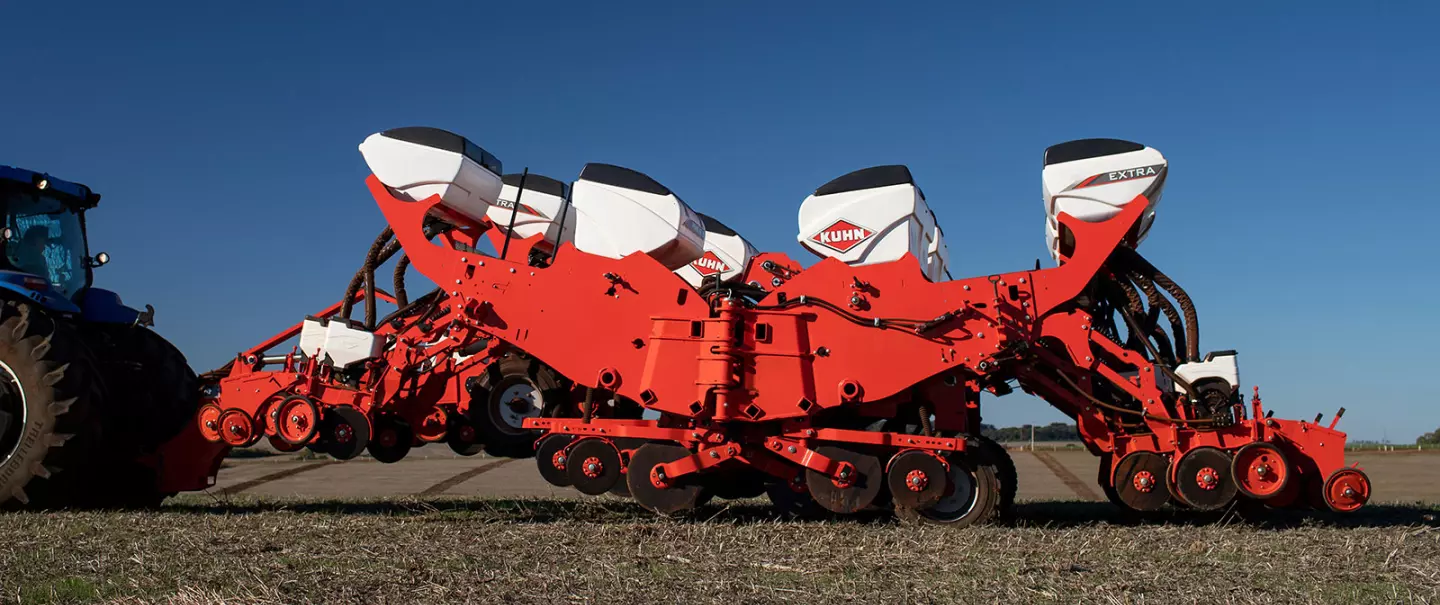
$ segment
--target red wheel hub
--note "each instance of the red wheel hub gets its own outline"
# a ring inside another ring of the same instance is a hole
[[[1199,487],[1206,490],[1215,490],[1219,485],[1219,475],[1213,468],[1205,467],[1200,470],[1196,476],[1196,481]]]
[[[592,456],[584,460],[582,464],[582,471],[586,477],[593,478],[599,477],[605,470],[604,465],[601,460],[597,457]]]
[[[1149,493],[1153,491],[1156,485],[1156,481],[1154,475],[1148,471],[1140,471],[1134,475],[1133,484],[1136,490],[1143,493]]]
[[[564,449],[563,449],[556,452],[552,457],[551,463],[557,470],[564,471],[566,467],[567,459]]]
[[[1257,442],[1243,447],[1235,456],[1232,472],[1243,494],[1256,499],[1268,499],[1276,497],[1287,487],[1290,471],[1288,463],[1283,453],[1274,445],[1266,442]]]
[[[339,443],[348,443],[354,439],[354,429],[347,424],[341,424],[335,428],[333,436],[335,441]]]
[[[924,490],[928,485],[929,479],[924,471],[916,469],[909,472],[906,476],[906,487],[913,492],[919,492]]]
[[[242,411],[237,409],[232,409],[223,413],[218,420],[220,439],[227,444],[236,447],[244,447],[254,443],[255,429],[254,424],[250,417]]]
[[[650,470],[650,480],[652,485],[658,488],[667,489],[670,485],[670,481],[667,477],[661,465],[657,465]]]
[[[836,477],[831,480],[835,486],[843,489],[851,487],[855,484],[855,476],[857,472],[853,464],[846,462],[841,462],[837,471]]]
[[[1363,506],[1369,499],[1371,488],[1369,478],[1361,471],[1354,468],[1346,468],[1335,472],[1325,483],[1324,490],[1325,503],[1335,512],[1352,512]]]

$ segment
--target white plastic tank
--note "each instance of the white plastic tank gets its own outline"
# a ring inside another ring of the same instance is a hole
[[[301,354],[332,363],[335,367],[343,367],[354,362],[379,356],[386,340],[365,329],[358,322],[350,321],[340,318],[317,318],[312,316],[304,319],[298,347]]]
[[[522,174],[507,174],[502,177],[503,185],[496,204],[490,207],[487,216],[503,234],[514,217],[514,236],[523,239],[544,233],[544,240],[554,246],[562,242],[562,235],[568,235],[568,231],[561,229],[559,221],[563,220],[573,229],[575,213],[566,211],[566,186],[563,182],[537,174],[525,174],[523,195],[520,188]],[[517,197],[519,201],[518,210],[516,206]]]
[[[1048,249],[1057,263],[1062,256],[1069,256],[1074,244],[1072,235],[1062,232],[1057,217],[1061,212],[1086,222],[1101,222],[1114,216],[1139,195],[1144,195],[1149,204],[1138,227],[1136,243],[1143,241],[1153,223],[1156,207],[1160,200],[1167,174],[1167,161],[1157,150],[1137,143],[1114,139],[1084,139],[1059,144],[1046,149],[1042,174],[1043,192],[1047,215],[1046,232]]]
[[[703,252],[700,257],[675,272],[697,289],[706,280],[714,280],[717,275],[722,283],[741,278],[750,261],[758,252],[754,246],[733,230],[713,218],[702,213],[697,213],[705,230]]]
[[[580,178],[571,185],[571,208],[575,216],[573,242],[577,249],[587,253],[619,259],[635,252],[644,252],[674,272],[702,256],[704,243],[704,229],[698,215],[670,190],[643,173],[614,165],[591,163],[583,167]]]
[[[938,259],[948,257],[948,251],[942,252],[934,246],[939,230],[923,196],[906,165],[890,165],[861,169],[832,180],[818,189],[802,203],[799,213],[799,243],[817,256],[836,258],[855,266],[895,261],[908,254],[915,257],[928,277],[935,280]]]
[[[480,221],[497,201],[501,193],[503,168],[501,162],[491,154],[463,137],[440,129],[425,127],[403,127],[371,135],[358,147],[373,174],[400,198],[418,202],[435,194],[440,196],[444,207],[473,221]]]

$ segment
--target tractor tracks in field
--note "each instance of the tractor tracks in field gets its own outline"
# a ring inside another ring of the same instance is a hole
[[[1088,485],[1067,469],[1048,453],[1040,451],[1030,450],[1032,454],[1042,463],[1063,483],[1081,499],[1089,501],[1103,501],[1103,498]]]
[[[227,487],[219,490],[219,496],[232,496],[261,485],[296,475],[302,473],[338,463],[338,461],[320,461],[285,469]]]
[[[457,486],[475,477],[512,462],[517,459],[498,459],[494,462],[463,471],[435,484],[416,494],[418,496],[431,496],[440,495],[452,488]]]

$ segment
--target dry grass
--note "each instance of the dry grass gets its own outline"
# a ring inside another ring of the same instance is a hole
[[[436,499],[377,502],[182,503],[149,513],[61,512],[0,513],[0,601],[26,603],[113,601],[125,603],[558,603],[671,603],[1082,602],[1119,603],[1432,602],[1440,599],[1440,535],[1433,506],[1379,506],[1349,518],[1282,516],[1253,521],[1172,517],[1126,524],[1106,505],[1043,502],[1021,506],[1026,521],[1015,527],[950,528],[905,526],[883,518],[821,522],[778,522],[757,504],[711,509],[685,520],[659,519],[620,500],[546,501]]]

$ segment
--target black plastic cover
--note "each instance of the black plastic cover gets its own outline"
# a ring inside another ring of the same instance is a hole
[[[901,184],[907,184],[914,185],[914,180],[907,166],[903,165],[883,165],[857,170],[832,180],[814,191],[814,195],[820,196]]]
[[[502,162],[492,154],[461,136],[444,130],[430,127],[403,127],[384,131],[382,135],[388,138],[404,141],[464,155],[497,175],[503,173]]]
[[[674,195],[671,191],[647,175],[634,170],[614,165],[599,163],[587,163],[583,168],[580,175],[581,179],[608,185],[637,190],[658,195]]]
[[[564,198],[566,184],[555,179],[541,175],[532,173],[525,176],[525,189]],[[519,188],[523,174],[517,173],[503,175],[502,180],[504,184]]]
[[[737,233],[711,216],[697,212],[702,221],[705,231],[727,236],[736,236]]]
[[[1145,146],[1137,143],[1116,139],[1095,138],[1071,141],[1054,145],[1046,149],[1044,153],[1044,166],[1091,158],[1143,150]]]

